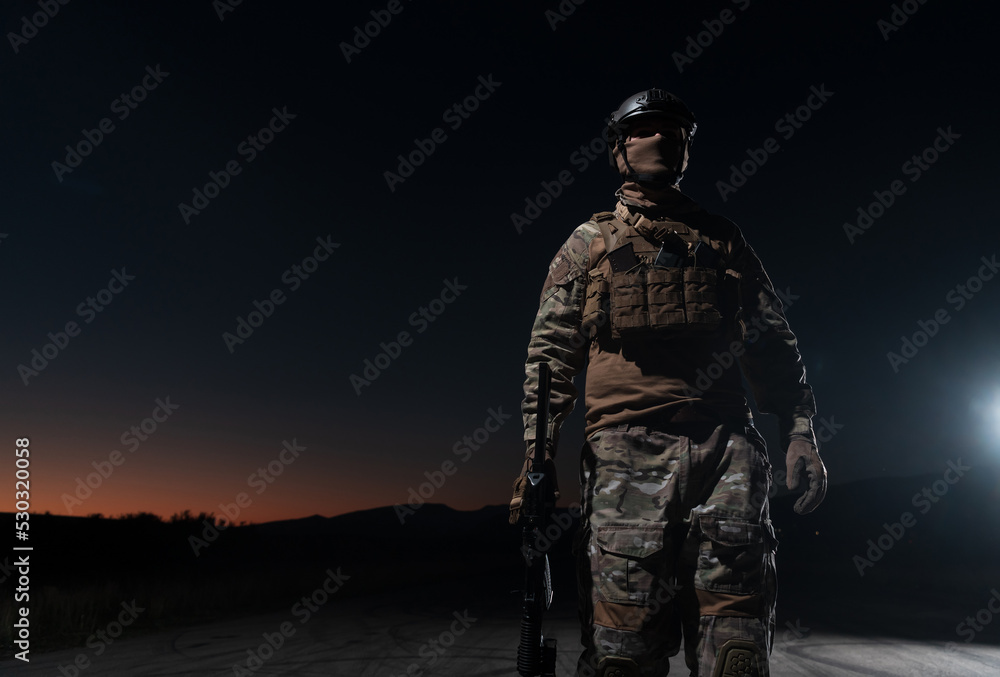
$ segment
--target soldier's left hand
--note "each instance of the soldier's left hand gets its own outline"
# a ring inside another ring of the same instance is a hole
[[[808,478],[808,487],[806,491],[795,503],[794,510],[799,514],[808,514],[818,507],[825,497],[827,488],[827,473],[823,462],[815,445],[805,439],[794,439],[789,443],[786,456],[787,484],[788,489],[793,491],[798,488],[801,473],[805,473]]]

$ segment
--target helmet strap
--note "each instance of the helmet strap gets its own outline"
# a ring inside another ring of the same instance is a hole
[[[689,151],[692,139],[685,127],[680,127],[683,137],[681,146],[680,158],[677,166],[675,170],[676,179],[676,183],[680,182],[684,174],[685,164],[689,156]]]

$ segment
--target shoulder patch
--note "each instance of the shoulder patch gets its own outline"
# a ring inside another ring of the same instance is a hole
[[[549,272],[543,287],[542,297],[543,301],[554,293],[558,287],[567,285],[587,272],[589,264],[589,246],[594,237],[599,235],[599,230],[589,222],[578,226],[556,254],[549,266]]]

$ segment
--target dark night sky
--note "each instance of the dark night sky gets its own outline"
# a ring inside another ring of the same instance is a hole
[[[628,4],[588,0],[552,29],[545,13],[559,3],[400,2],[401,11],[347,63],[341,45],[388,3],[241,3],[220,19],[211,2],[129,3],[68,3],[15,50],[10,37],[39,6],[21,1],[5,5],[2,71],[5,214],[0,259],[5,294],[3,416],[6,439],[32,438],[34,509],[62,514],[215,511],[244,491],[253,499],[238,519],[263,521],[397,504],[449,460],[457,470],[429,500],[468,509],[505,502],[522,454],[519,408],[526,343],[548,261],[576,225],[612,205],[619,181],[602,154],[586,168],[571,155],[600,134],[604,118],[628,95],[654,85],[681,95],[700,120],[684,191],[739,224],[777,286],[797,296],[789,312],[823,418],[843,427],[822,447],[832,482],[943,471],[953,458],[995,473],[1000,417],[1000,359],[997,354],[999,279],[987,280],[959,307],[948,295],[998,253],[996,82],[991,18],[975,3],[926,2],[885,40],[877,22],[891,19],[892,3],[741,2]],[[564,169],[574,181],[519,235],[510,218]],[[771,136],[780,146],[740,189],[723,197],[716,185]],[[869,229],[849,240],[843,226],[898,179],[906,189]],[[377,379],[357,392],[349,379],[404,330],[413,338]],[[579,410],[565,427],[558,469],[569,502],[583,425]],[[390,190],[384,174],[439,128],[444,139],[410,177]],[[277,288],[285,299],[244,342],[228,349],[223,337]],[[948,319],[911,360],[894,370],[887,357],[940,310]],[[231,162],[240,170],[199,214],[184,219],[178,208]],[[454,454],[455,444],[484,424],[492,409],[514,415],[474,453]],[[422,333],[409,319],[454,280],[465,288]],[[80,329],[36,376],[18,371],[71,321]],[[71,172],[53,170],[105,117],[115,126]],[[673,58],[725,11],[731,20],[680,73]],[[806,102],[813,87],[833,94],[792,134],[774,124]],[[241,145],[271,122],[274,108],[296,116],[252,157]],[[306,448],[269,485],[251,475],[277,459],[285,440]],[[904,164],[933,144],[941,128],[957,137],[918,177]],[[339,245],[305,280],[285,276],[317,248],[317,237]],[[166,74],[124,118],[121,97],[158,68]],[[444,112],[474,93],[481,79],[500,84],[463,119]],[[154,414],[158,398],[178,407],[141,442],[128,432]],[[76,505],[65,502],[95,465],[114,471]],[[133,278],[118,294],[100,293],[122,269]],[[98,314],[76,311],[88,297],[112,299]]]

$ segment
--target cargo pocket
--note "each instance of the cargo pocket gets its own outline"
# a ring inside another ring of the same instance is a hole
[[[650,326],[655,329],[676,329],[685,323],[684,302],[684,274],[682,268],[660,268],[654,267],[647,272],[647,293],[649,318]]]
[[[764,525],[735,518],[720,517],[707,514],[698,518],[702,535],[696,577],[697,587],[710,591],[747,595],[757,595],[766,591],[765,574],[766,565],[769,560],[773,561],[773,532],[768,521]]]
[[[719,327],[721,320],[721,315],[718,304],[718,275],[716,270],[708,268],[692,267],[683,269],[684,275],[684,300],[686,312],[686,319],[690,329],[696,331],[713,332]]]
[[[594,581],[603,600],[615,603],[647,604],[654,584],[664,575],[664,546],[665,532],[663,524],[644,522],[632,522],[602,525],[597,527],[597,550],[593,564]]]
[[[611,286],[611,320],[613,335],[616,339],[637,330],[641,330],[649,326],[645,281],[646,275],[645,266],[640,266],[628,272],[622,272],[612,273]]]

